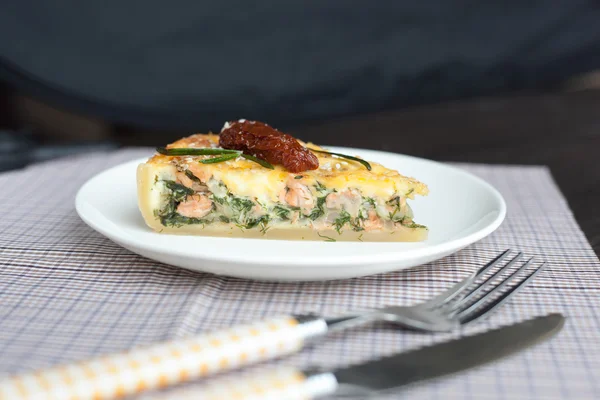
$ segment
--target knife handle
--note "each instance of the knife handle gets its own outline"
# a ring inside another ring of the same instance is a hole
[[[337,390],[338,384],[334,374],[329,372],[309,373],[291,368],[279,368],[247,373],[240,376],[213,379],[205,384],[176,390],[150,397],[150,400],[276,400],[306,400],[315,399],[332,394]]]
[[[204,335],[181,339],[134,349],[130,351],[100,358],[9,378],[0,382],[0,399],[38,399],[42,398],[63,399],[113,399],[175,384],[275,358],[295,352],[302,348],[306,339],[324,334],[327,330],[327,324],[321,318],[284,316],[245,326],[241,326]]]

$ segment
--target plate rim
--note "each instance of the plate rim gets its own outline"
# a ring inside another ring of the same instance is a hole
[[[132,248],[144,248],[153,252],[159,251],[174,256],[217,262],[251,266],[255,268],[271,268],[276,265],[294,267],[315,268],[323,266],[332,267],[354,267],[363,265],[367,263],[378,264],[394,262],[400,257],[404,263],[426,257],[430,258],[442,254],[453,253],[490,235],[504,222],[507,212],[507,205],[501,193],[487,181],[461,168],[425,158],[385,151],[334,146],[324,146],[334,151],[345,152],[359,152],[364,151],[391,156],[400,156],[451,170],[456,173],[485,187],[493,196],[500,206],[500,211],[496,218],[484,227],[468,235],[434,245],[421,248],[387,252],[376,254],[344,256],[340,255],[296,258],[288,256],[270,256],[264,259],[258,260],[252,258],[248,259],[234,254],[222,255],[214,255],[209,252],[200,254],[195,251],[184,249],[173,250],[159,246],[144,246],[142,241],[129,240],[129,235],[117,235],[87,216],[83,197],[86,190],[99,177],[127,164],[144,163],[149,157],[139,158],[124,162],[99,172],[87,180],[79,189],[75,197],[75,208],[78,215],[89,227],[123,247]],[[210,239],[233,240],[262,240],[247,238],[214,238]],[[104,217],[106,221],[114,225],[113,221]],[[327,244],[335,246],[337,242]],[[207,237],[197,236],[201,239]],[[158,235],[156,232],[148,232]]]

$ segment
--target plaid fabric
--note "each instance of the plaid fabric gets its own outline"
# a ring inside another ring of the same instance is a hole
[[[332,314],[347,310],[389,304],[407,305],[425,299],[458,280],[509,247],[550,262],[548,269],[489,320],[455,333],[434,335],[402,332],[389,326],[357,330],[336,336],[282,362],[299,366],[317,364],[327,367],[342,366],[514,322],[550,312],[561,312],[568,318],[564,329],[555,339],[505,360],[457,376],[408,387],[393,396],[417,399],[511,399],[600,398],[600,264],[545,167],[462,165],[467,170],[489,181],[501,191],[508,203],[509,215],[500,229],[489,237],[443,260],[405,271],[357,279],[317,283],[263,283],[203,274],[164,265],[133,254],[88,228],[74,212],[74,196],[79,187],[93,175],[110,166],[149,154],[148,149],[129,150],[64,159],[0,175],[0,206],[5,210],[0,222],[0,376],[130,348],[137,345],[207,331],[278,314],[313,312]]]

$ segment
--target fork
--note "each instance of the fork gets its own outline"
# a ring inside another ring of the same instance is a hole
[[[502,289],[522,275],[533,262],[533,256],[510,275],[493,285],[494,281],[516,264],[524,254],[520,252],[497,271],[482,282],[471,288],[474,283],[487,272],[499,264],[510,254],[511,250],[507,249],[491,261],[442,293],[426,301],[413,306],[390,306],[335,318],[325,319],[329,332],[341,331],[377,321],[384,321],[423,331],[438,332],[448,331],[456,328],[460,325],[470,324],[483,318],[488,317],[546,267],[547,263],[543,262],[524,278],[499,296]],[[487,287],[489,291],[478,297]]]
[[[521,289],[545,267],[543,263],[505,292],[500,294],[501,289],[517,279],[534,262],[532,257],[515,271],[494,285],[494,282],[521,259],[523,253],[519,253],[487,279],[471,288],[479,278],[503,261],[511,253],[510,248],[447,290],[427,301],[413,306],[393,306],[353,313],[333,318],[325,318],[317,315],[283,316],[250,325],[237,327],[217,332],[154,345],[79,363],[9,378],[0,382],[0,398],[56,398],[60,399],[111,398],[140,393],[144,391],[167,386],[279,357],[299,351],[307,344],[335,332],[339,332],[378,321],[386,321],[408,328],[431,332],[448,331],[488,316]]]

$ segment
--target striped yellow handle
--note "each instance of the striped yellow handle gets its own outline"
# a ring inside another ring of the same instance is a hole
[[[281,368],[239,376],[224,378],[218,378],[210,381],[206,384],[179,389],[148,398],[147,400],[305,400],[314,399],[334,393],[337,388],[337,382],[333,374],[322,374],[307,377],[304,373],[290,368]]]
[[[139,393],[150,389],[159,388],[288,354],[299,350],[303,344],[303,335],[296,319],[292,317],[281,317],[251,325],[234,328],[202,336],[183,339],[138,349],[97,359],[38,372],[9,378],[0,382],[0,400],[24,399],[72,400],[81,399],[111,399]]]

